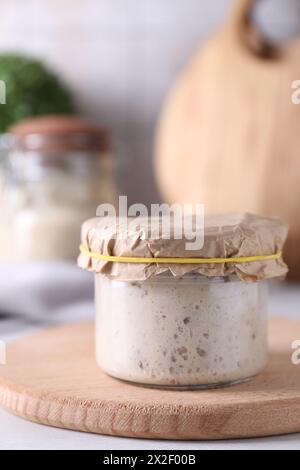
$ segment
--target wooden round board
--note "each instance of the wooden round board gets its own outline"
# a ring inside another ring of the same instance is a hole
[[[215,390],[199,391],[166,391],[141,387],[121,382],[105,375],[96,365],[93,356],[93,324],[87,323],[53,328],[9,344],[7,350],[7,365],[0,366],[0,403],[9,410],[24,418],[47,425],[102,434],[159,439],[217,439],[272,435],[287,433],[300,432],[300,367],[292,364],[292,342],[300,338],[300,322],[272,318],[270,325],[270,342],[271,352],[268,368],[251,382]]]

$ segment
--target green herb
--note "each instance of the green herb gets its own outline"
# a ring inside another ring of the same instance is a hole
[[[47,68],[44,64],[37,60],[19,55],[15,54],[0,54],[0,80],[4,81],[6,88],[6,104],[0,104],[0,133],[5,132],[13,124],[25,118],[34,116],[52,114],[71,114],[75,112],[75,108],[72,96],[69,90],[54,73]]]

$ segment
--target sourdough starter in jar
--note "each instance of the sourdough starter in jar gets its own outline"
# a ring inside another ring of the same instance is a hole
[[[164,218],[135,219],[134,229],[128,230],[123,218],[115,220],[105,217],[88,220],[82,225],[81,242],[81,252],[78,262],[81,267],[95,273],[96,309],[96,359],[101,369],[113,377],[138,384],[166,388],[210,388],[238,383],[257,375],[265,367],[267,360],[267,279],[282,278],[287,274],[287,267],[282,258],[282,251],[288,231],[287,226],[275,217],[247,214],[206,214],[204,222],[204,246],[191,251],[186,244],[186,240],[191,239],[192,232],[185,233],[185,238],[178,238],[173,231],[164,230]],[[147,230],[150,222],[158,230],[149,234]]]
[[[97,362],[108,374],[126,380],[149,385],[180,387],[208,387],[224,385],[242,381],[255,375],[263,369],[267,360],[267,295],[265,282],[249,282],[241,281],[235,276],[211,279],[192,274],[179,279],[166,275],[160,275],[143,282],[110,280],[101,275],[96,276],[97,344]]]

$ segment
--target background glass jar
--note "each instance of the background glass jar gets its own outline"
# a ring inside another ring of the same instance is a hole
[[[246,380],[257,374],[265,367],[267,359],[267,282],[247,282],[239,280],[236,276],[224,278],[207,278],[201,275],[191,274],[178,279],[168,275],[160,275],[143,282],[135,282],[111,280],[101,275],[96,275],[96,352],[97,362],[104,371],[117,378],[142,384],[154,386],[180,388],[207,388],[233,384]]]
[[[13,127],[10,132],[2,141],[2,187],[0,199],[0,260],[13,259],[17,261],[75,259],[78,251],[80,225],[86,218],[95,216],[97,206],[104,202],[115,202],[116,194],[114,175],[114,162],[109,150],[107,134],[102,128],[80,118],[65,116],[53,116],[27,120]]]

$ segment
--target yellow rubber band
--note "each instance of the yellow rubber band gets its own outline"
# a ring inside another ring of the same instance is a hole
[[[211,264],[234,263],[243,263],[259,261],[275,260],[279,259],[282,255],[281,251],[271,255],[263,255],[244,257],[218,258],[164,258],[142,257],[133,257],[106,255],[89,251],[84,245],[80,245],[80,252],[85,255],[98,260],[111,262],[126,263],[142,263],[146,264],[150,263],[169,264]]]

